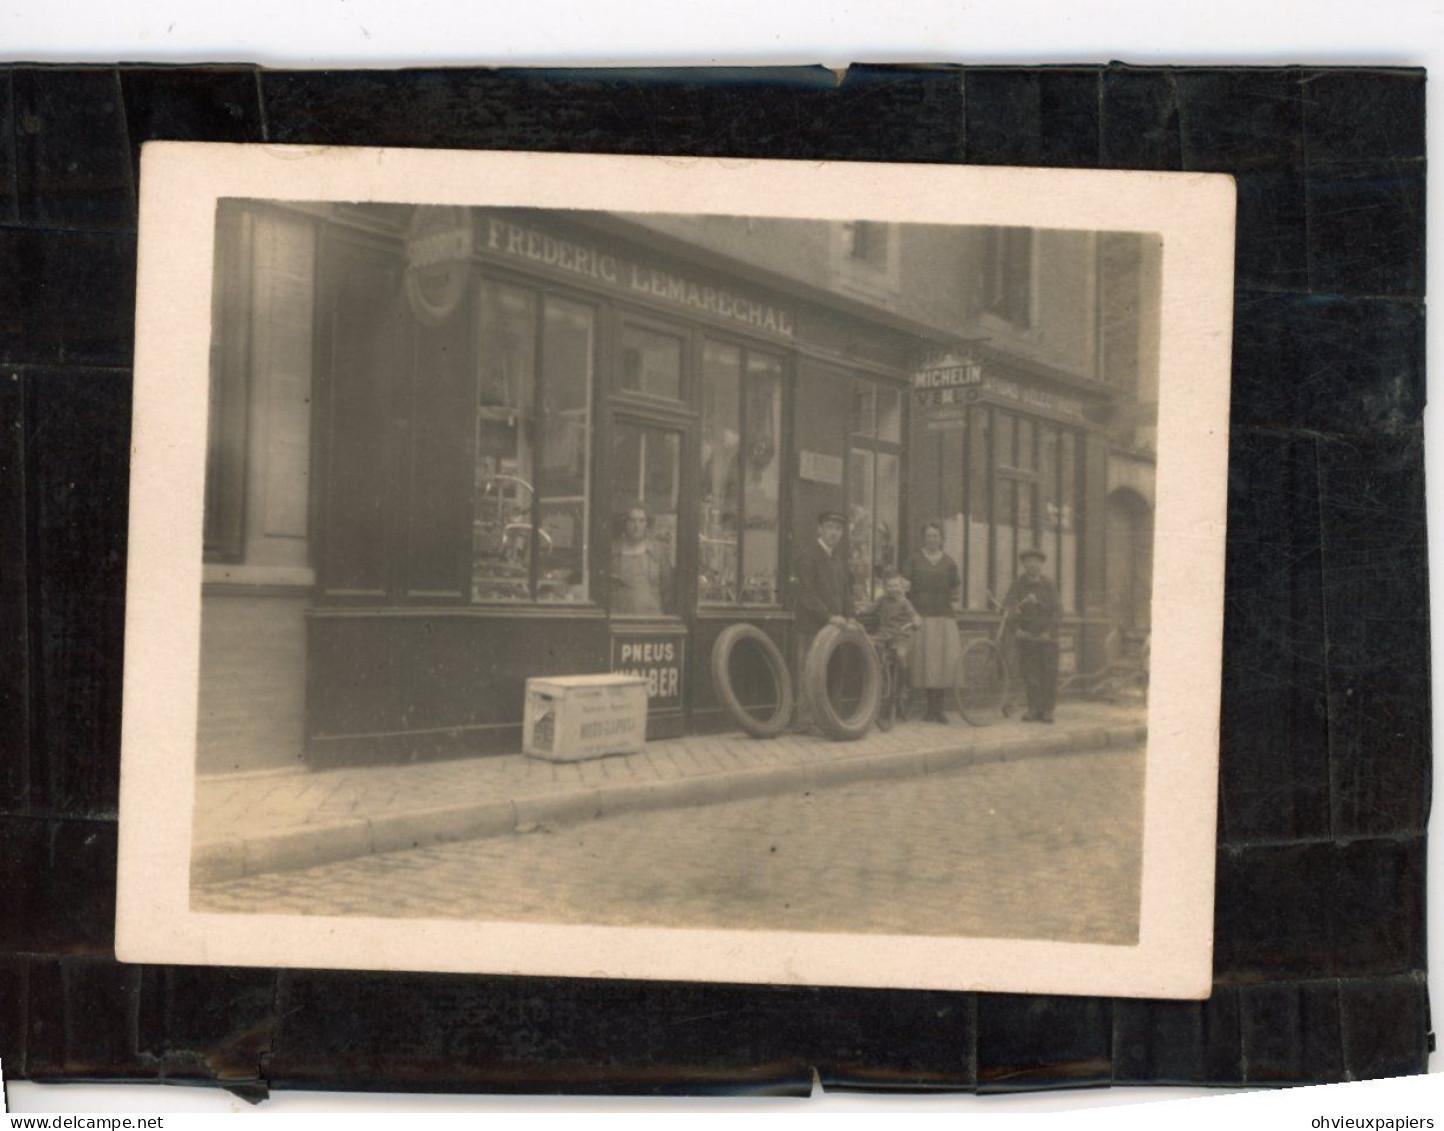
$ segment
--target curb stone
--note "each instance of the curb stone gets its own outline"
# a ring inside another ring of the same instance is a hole
[[[302,826],[262,835],[203,844],[195,850],[191,872],[192,885],[219,882],[267,872],[301,869],[368,855],[455,841],[530,831],[540,826],[576,823],[618,813],[706,805],[873,780],[895,779],[954,770],[964,766],[1123,747],[1146,740],[1147,727],[1140,725],[1110,728],[1092,727],[1069,733],[870,754],[853,758],[806,758],[786,765],[738,770],[718,770],[655,783],[585,781],[556,792],[481,802],[440,806],[377,818]]]

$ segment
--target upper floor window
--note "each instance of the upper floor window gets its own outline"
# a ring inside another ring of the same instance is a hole
[[[880,270],[887,268],[889,253],[889,229],[887,224],[867,221],[853,221],[844,224],[844,246],[849,259],[864,262]]]
[[[1030,326],[1033,320],[1032,290],[1033,230],[1025,228],[993,228],[986,231],[984,251],[983,304],[984,310],[1019,326]]]

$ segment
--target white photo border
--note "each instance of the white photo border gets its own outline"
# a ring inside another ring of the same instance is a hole
[[[116,938],[117,958],[131,962],[458,972],[1184,998],[1207,998],[1211,985],[1235,198],[1233,179],[1222,175],[947,166],[161,142],[145,145],[142,160]],[[1020,940],[770,931],[612,927],[292,915],[208,914],[190,910],[212,275],[216,202],[225,197],[311,201],[372,201],[1154,232],[1163,239],[1153,616],[1139,940],[1132,947]]]

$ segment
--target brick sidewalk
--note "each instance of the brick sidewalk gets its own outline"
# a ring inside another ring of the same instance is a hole
[[[844,744],[804,735],[759,741],[734,733],[652,742],[641,753],[576,763],[554,763],[516,755],[240,778],[199,778],[194,816],[192,882],[201,883],[409,848],[440,841],[501,834],[627,810],[704,804],[862,779],[909,776],[971,762],[1035,756],[1142,741],[1145,717],[1141,708],[1067,702],[1053,728],[1006,720],[985,728],[909,723]]]

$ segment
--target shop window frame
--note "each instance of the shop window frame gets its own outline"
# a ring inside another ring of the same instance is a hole
[[[585,463],[584,516],[582,525],[586,559],[582,568],[587,588],[585,599],[576,602],[543,600],[538,596],[540,583],[540,557],[535,551],[541,526],[542,494],[539,488],[539,461],[543,458],[544,444],[539,437],[533,444],[530,490],[530,547],[527,570],[528,596],[517,599],[472,600],[470,596],[473,584],[474,546],[468,552],[463,603],[469,609],[502,612],[536,611],[560,616],[601,609],[598,586],[606,574],[598,562],[598,517],[595,494],[601,468],[598,449],[598,422],[602,412],[602,382],[608,375],[604,366],[609,348],[608,303],[585,290],[569,287],[524,272],[506,269],[486,260],[474,259],[468,298],[474,308],[482,288],[488,282],[531,292],[534,296],[532,403],[537,416],[541,415],[545,388],[544,370],[545,305],[548,298],[588,308],[592,314],[591,369],[588,390],[588,450]],[[482,349],[480,318],[474,318],[471,330],[473,368],[478,370]],[[469,547],[476,517],[476,491],[473,483],[467,493],[466,516]],[[469,455],[473,473],[479,454],[474,427]]]
[[[599,372],[606,395],[641,412],[653,411],[686,410],[692,405],[697,368],[694,356],[696,331],[695,327],[672,321],[624,303],[601,300],[603,322],[607,323],[606,342],[601,352],[607,372]],[[655,334],[678,339],[681,345],[679,383],[679,395],[675,398],[622,385],[621,349],[624,332],[629,325]]]

